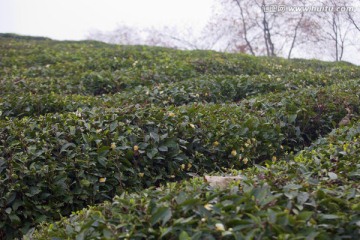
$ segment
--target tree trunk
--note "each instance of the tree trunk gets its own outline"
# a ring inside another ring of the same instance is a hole
[[[291,57],[291,55],[293,48],[294,48],[297,36],[298,30],[301,24],[302,20],[304,16],[304,12],[302,12],[301,15],[301,17],[298,22],[295,28],[293,37],[290,49],[289,48],[288,59],[292,58]]]
[[[249,49],[252,55],[255,56],[255,54],[253,50],[252,46],[249,40],[248,41],[247,30],[246,22],[244,16],[243,9],[240,3],[240,0],[235,0],[239,8],[242,20],[243,29],[244,33],[244,37],[246,44],[246,45]]]
[[[267,19],[266,18],[266,14],[265,9],[262,8],[263,15],[263,19],[262,23],[263,25],[264,39],[267,53],[267,57],[268,56],[272,57],[275,56],[275,48],[271,38],[271,35]],[[263,1],[263,5],[265,5],[265,4],[264,0]]]

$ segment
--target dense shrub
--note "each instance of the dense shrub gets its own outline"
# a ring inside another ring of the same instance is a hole
[[[35,226],[44,221],[50,222],[33,236],[46,239],[52,234],[66,238],[125,237],[139,238],[143,236],[158,238],[162,235],[166,238],[242,238],[254,234],[265,239],[277,234],[280,238],[319,238],[356,237],[358,198],[356,181],[359,174],[357,159],[358,140],[358,125],[336,129],[343,118],[349,118],[348,124],[357,123],[360,109],[359,84],[360,68],[351,64],[298,60],[289,61],[278,58],[260,58],[239,54],[227,54],[210,51],[180,51],[158,47],[110,45],[94,41],[64,42],[6,34],[0,37],[0,239],[20,237]],[[170,182],[180,182],[196,174],[201,175],[212,172],[240,174],[245,178],[236,188],[225,190],[210,189],[202,180],[174,184],[160,190],[155,189]],[[116,201],[130,208],[120,208],[118,204],[105,203],[57,224],[49,223],[85,207],[112,200],[117,194]],[[204,207],[208,200],[219,205],[214,213]],[[216,231],[218,220],[224,225],[226,231]],[[186,197],[191,203],[183,205]],[[152,199],[159,198],[157,206]],[[124,218],[127,224],[118,222]],[[245,208],[236,208],[237,203]],[[193,190],[201,191],[198,196]]]
[[[309,141],[332,129],[333,121],[338,121],[345,115],[339,111],[345,99],[349,104],[357,105],[360,99],[343,96],[340,86],[337,86],[338,93],[330,88],[322,91],[320,95],[324,101],[330,98],[335,98],[331,106],[329,102],[318,116],[316,107],[319,102],[319,96],[311,90],[305,90],[283,94],[280,103],[274,94],[243,102],[239,105],[196,104],[179,107],[152,107],[144,108],[133,106],[123,109],[116,108],[100,109],[96,108],[79,110],[73,113],[57,114],[50,114],[34,119],[25,117],[2,123],[1,138],[1,157],[4,161],[2,172],[4,174],[2,191],[5,195],[3,204],[7,207],[20,208],[21,212],[1,215],[8,228],[12,229],[22,222],[33,222],[68,214],[72,211],[94,203],[110,199],[117,193],[127,190],[134,190],[184,178],[186,171],[201,173],[228,168],[240,168],[269,159],[281,157],[287,151],[297,151]],[[106,185],[99,183],[101,178],[106,178]],[[58,208],[58,212],[50,211]]]
[[[256,166],[243,171],[232,171],[233,175],[241,176],[243,180],[234,183],[224,189],[211,187],[201,179],[196,179],[186,182],[171,184],[155,189],[151,188],[139,193],[125,193],[114,198],[112,202],[108,202],[82,210],[56,223],[45,223],[34,233],[29,233],[25,239],[74,238],[132,239],[271,239],[275,236],[282,239],[358,239],[360,235],[360,209],[359,194],[360,162],[357,157],[360,153],[360,121],[353,126],[336,129],[328,137],[319,139],[316,143],[287,162],[281,161],[268,164],[266,168]]]

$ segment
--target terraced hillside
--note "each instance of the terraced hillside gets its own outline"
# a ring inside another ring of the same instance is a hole
[[[181,51],[156,47],[110,45],[94,41],[64,42],[6,34],[0,34],[0,239],[11,239],[25,235],[25,239],[309,239],[360,239],[360,118],[360,67],[345,63],[330,63],[311,60],[289,60],[205,51]],[[212,187],[201,177],[205,175],[237,175],[242,179],[225,188]]]

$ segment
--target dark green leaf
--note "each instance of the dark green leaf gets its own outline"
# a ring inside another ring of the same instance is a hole
[[[188,232],[182,231],[179,236],[179,240],[191,240],[191,237],[186,233]]]
[[[168,207],[160,207],[156,209],[156,210],[152,215],[150,219],[150,224],[153,226],[159,222],[161,221],[163,226],[169,221],[172,215],[172,212],[170,208]]]

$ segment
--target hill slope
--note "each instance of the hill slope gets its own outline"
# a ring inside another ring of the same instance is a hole
[[[55,225],[45,226],[33,236],[46,239],[50,236],[91,237],[99,236],[113,238],[122,237],[139,238],[147,236],[171,238],[192,236],[200,239],[225,236],[238,239],[263,232],[263,239],[276,234],[284,238],[310,236],[333,237],[342,236],[355,237],[359,235],[359,163],[358,158],[359,130],[358,125],[360,68],[349,64],[299,60],[288,61],[280,58],[259,58],[238,54],[226,54],[208,51],[178,51],[170,49],[139,46],[118,46],[89,41],[79,42],[60,42],[47,39],[5,35],[0,35],[0,171],[1,175],[0,198],[0,225],[3,238],[10,239],[25,233],[40,222],[57,220],[89,205],[101,203],[125,192],[131,192],[115,199],[140,211],[123,209],[119,211],[116,204],[105,203]],[[237,189],[223,191],[209,188],[201,179],[169,186],[159,191],[140,190],[190,178],[188,172],[201,175],[210,173],[239,174],[248,180],[242,181]],[[200,207],[207,204],[217,205],[215,213]],[[339,123],[348,117],[351,121],[338,129]],[[234,211],[245,201],[250,205]],[[185,207],[180,197],[191,201]],[[154,205],[153,199],[163,199]],[[222,231],[220,223],[229,231]],[[193,188],[203,193],[196,195]],[[244,194],[244,199],[235,198]],[[232,221],[235,217],[244,220]]]

